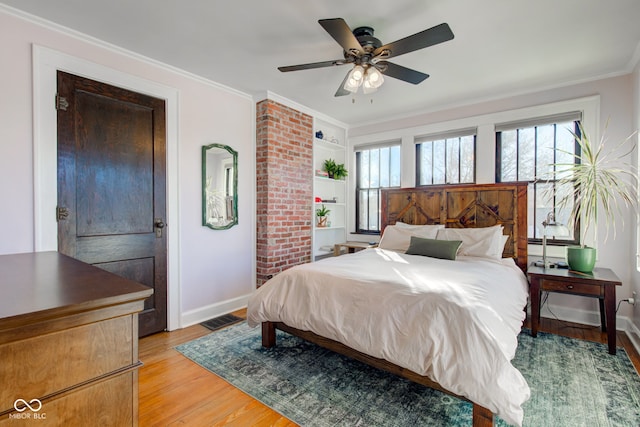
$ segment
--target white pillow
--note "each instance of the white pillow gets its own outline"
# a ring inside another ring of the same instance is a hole
[[[393,225],[386,227],[384,231],[381,239],[378,245],[378,248],[404,252],[409,248],[411,236],[434,239],[436,238],[439,228],[430,227],[424,228],[404,228]]]
[[[495,259],[501,259],[504,245],[502,235],[503,226],[497,224],[496,226],[479,228],[447,228],[439,230],[436,238],[439,240],[462,240],[458,255],[469,256],[483,257]]]
[[[424,230],[437,230],[445,228],[445,224],[431,224],[419,225],[409,224],[397,221],[395,224],[398,228],[417,230],[421,229]]]
[[[507,235],[501,235],[501,244],[499,248],[499,255],[501,259],[504,249],[509,238],[509,236]]]

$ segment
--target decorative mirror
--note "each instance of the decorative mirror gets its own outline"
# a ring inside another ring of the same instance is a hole
[[[238,223],[237,212],[237,161],[238,153],[227,145],[211,144],[202,147],[202,181],[203,201],[202,205],[203,219],[203,226],[207,226],[213,229],[227,229]]]

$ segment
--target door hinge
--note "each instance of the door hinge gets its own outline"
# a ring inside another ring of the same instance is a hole
[[[69,213],[69,209],[65,207],[58,207],[60,206],[56,207],[56,221],[66,220],[68,217]]]
[[[67,111],[68,106],[69,106],[68,102],[66,98],[57,94],[56,93],[55,102],[55,106],[56,110],[60,110]]]

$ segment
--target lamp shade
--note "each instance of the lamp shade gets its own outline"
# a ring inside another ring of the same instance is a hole
[[[344,85],[344,89],[350,92],[355,93],[363,82],[365,71],[363,67],[357,64],[349,73]]]
[[[565,237],[570,235],[569,229],[565,226],[561,224],[556,223],[554,224],[549,224],[544,228],[544,232],[546,236],[559,237]]]
[[[369,81],[365,80],[363,83],[363,93],[366,94],[373,93],[373,92],[377,91],[377,87],[374,87]]]
[[[359,81],[363,79],[365,72],[364,68],[360,65],[355,65],[351,72],[351,76],[354,80]]]
[[[384,80],[383,76],[382,75],[378,69],[372,66],[370,66],[367,70],[367,72],[365,78],[365,82],[367,82],[373,87],[378,88],[383,84]]]

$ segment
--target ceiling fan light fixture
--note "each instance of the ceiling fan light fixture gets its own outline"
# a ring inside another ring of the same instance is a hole
[[[351,76],[350,77],[357,81],[358,81],[362,80],[365,74],[365,72],[364,68],[360,65],[355,65],[351,72]]]
[[[365,81],[362,86],[363,88],[363,93],[365,94],[369,94],[375,92],[376,92],[378,87],[373,86],[369,81],[365,80]]]
[[[365,71],[363,67],[357,64],[349,73],[344,85],[344,89],[350,92],[355,93],[363,82],[363,78],[365,74]]]
[[[382,75],[378,69],[372,66],[367,69],[365,77],[365,83],[377,89],[384,83],[384,79]]]

